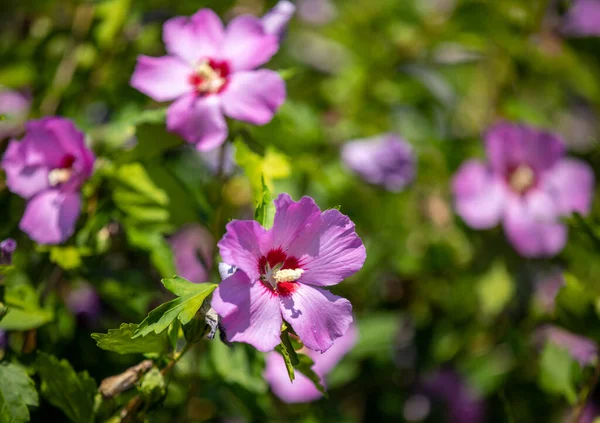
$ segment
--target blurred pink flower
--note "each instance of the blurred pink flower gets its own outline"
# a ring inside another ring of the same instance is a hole
[[[587,37],[588,36],[600,36],[600,0],[574,0],[573,4],[566,15],[563,27],[564,33],[573,36]]]
[[[263,27],[266,33],[275,35],[280,39],[282,38],[287,28],[289,22],[295,13],[296,7],[294,4],[286,0],[280,0],[270,11],[263,16],[262,21]]]
[[[500,123],[489,129],[485,136],[488,164],[473,159],[463,163],[454,178],[452,184],[457,212],[468,225],[476,229],[488,229],[502,222],[507,238],[521,255],[527,257],[550,257],[561,251],[565,245],[567,237],[567,227],[559,219],[574,212],[588,214],[590,210],[595,178],[591,167],[582,161],[565,157],[565,149],[562,140],[556,135],[523,125]]]
[[[313,382],[301,373],[297,371],[295,373],[295,379],[292,383],[289,378],[283,358],[278,352],[270,352],[266,358],[266,364],[264,375],[272,390],[281,400],[287,403],[295,403],[310,402],[322,397],[322,394],[318,391]],[[329,349],[323,353],[319,353],[305,348],[300,352],[309,356],[314,362],[313,371],[321,378],[321,382],[326,386],[325,380],[327,375],[334,369],[337,364],[354,346],[358,337],[358,331],[353,323],[349,328],[345,335],[337,339]]]
[[[341,155],[345,164],[369,183],[380,185],[389,191],[398,192],[402,190],[413,181],[416,171],[416,161],[411,146],[401,138],[392,134],[379,136],[347,142],[342,148]]]
[[[196,283],[207,282],[209,279],[209,273],[212,268],[213,238],[209,231],[201,225],[195,224],[188,224],[183,227],[168,240],[170,244],[173,252],[177,274],[192,282]]]
[[[563,274],[559,271],[555,271],[552,273],[544,276],[537,280],[535,284],[534,299],[537,302],[544,312],[550,314],[554,312],[555,308],[555,301],[559,291],[565,283]]]
[[[269,230],[264,229],[258,222],[234,220],[226,226],[227,232],[218,244],[223,262],[238,268],[233,275],[222,281],[213,296],[212,306],[221,317],[221,323],[230,342],[245,342],[264,352],[273,350],[280,342],[280,330],[284,319],[291,326],[307,348],[323,352],[329,349],[335,340],[345,334],[352,321],[352,306],[349,301],[320,288],[337,284],[361,269],[366,258],[365,247],[355,231],[354,225],[348,217],[333,208],[322,212],[311,197],[304,197],[295,203],[288,194],[280,194],[275,201],[276,210],[273,227]]]
[[[41,244],[57,244],[63,242],[73,234],[81,208],[81,198],[80,191],[82,184],[92,175],[95,158],[93,152],[86,147],[83,133],[77,129],[71,121],[58,117],[48,117],[41,119],[27,122],[26,133],[21,141],[11,140],[2,160],[2,166],[7,176],[7,185],[11,191],[28,200],[27,206],[19,226],[25,232],[35,241]]]
[[[8,238],[0,242],[0,265],[12,265],[12,258],[13,254],[16,250],[17,244],[15,240],[11,238]]]
[[[99,317],[101,310],[101,301],[99,295],[92,285],[88,283],[81,283],[70,291],[65,302],[69,310],[74,314],[91,320],[95,320]]]
[[[574,334],[557,326],[551,325],[546,325],[536,330],[534,340],[539,344],[549,342],[568,351],[572,358],[578,362],[582,367],[594,364],[598,357],[598,346],[595,342],[588,338]]]
[[[222,144],[226,139],[228,132],[225,116],[259,125],[268,123],[286,98],[285,83],[278,73],[270,70],[256,68],[267,62],[279,48],[277,35],[267,34],[260,19],[250,16],[240,16],[233,19],[225,30],[220,19],[212,10],[202,9],[191,17],[176,17],[169,20],[163,25],[163,38],[168,55],[160,57],[140,56],[130,82],[132,86],[157,101],[175,101],[169,108],[167,114],[167,126],[169,130],[178,134],[201,151],[208,151]]]
[[[31,106],[31,97],[28,95],[19,91],[5,89],[5,90],[0,91],[0,116],[2,116],[2,120],[0,120],[0,139],[18,135],[27,119]]]
[[[324,25],[334,20],[337,16],[337,9],[334,3],[330,0],[298,0],[298,14],[299,18],[308,23],[316,25]]]

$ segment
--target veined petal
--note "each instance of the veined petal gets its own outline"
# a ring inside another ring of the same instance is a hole
[[[163,29],[163,38],[167,51],[171,54],[179,57],[192,66],[196,65],[201,59],[215,56],[220,49],[224,36],[224,30],[223,25],[219,17],[211,9],[201,9],[190,18],[184,17],[175,17],[165,22]]]
[[[227,86],[221,95],[225,114],[232,118],[252,123],[258,125],[265,124],[272,120],[273,116],[277,110],[284,102],[286,95],[285,83],[278,73],[270,70],[262,69],[263,70],[241,72],[233,73],[230,77]]]
[[[188,142],[196,144],[196,148],[200,151],[206,151],[217,147],[225,141],[228,131],[227,126],[220,107],[220,103],[218,97],[214,95],[203,97],[198,97],[194,94],[187,94],[176,101],[170,106],[167,112],[167,129],[178,134]]]
[[[467,161],[460,168],[454,177],[452,183],[452,188],[457,212],[468,225],[476,229],[485,229],[490,228],[498,224],[502,215],[505,205],[505,190],[500,180],[484,164],[477,161]]]
[[[69,192],[63,192],[56,189],[45,191],[35,196],[28,203],[24,215],[21,220],[19,226],[21,230],[28,234],[31,239],[41,244],[58,244],[63,242],[69,238],[73,233],[81,210],[81,198],[79,193]]]
[[[231,342],[244,342],[254,346],[257,350],[265,352],[273,350],[280,342],[280,334],[282,318],[277,297],[260,282],[251,282],[247,275],[242,271],[238,271],[233,275],[222,281],[213,294],[212,306],[221,318],[220,323],[224,328],[227,339]]]
[[[280,309],[285,321],[289,323],[307,348],[317,351],[324,352],[330,348],[335,340],[345,334],[352,322],[352,305],[347,299],[334,295],[327,291],[322,289],[299,283],[291,295],[279,297],[281,305]]]
[[[256,221],[247,221],[235,220],[227,224],[225,234],[218,244],[221,257],[225,263],[235,266],[243,271],[253,281],[258,280],[259,276],[258,265],[258,260],[265,252],[262,245],[264,241],[267,231]]]
[[[299,282],[311,285],[322,286],[334,285],[351,276],[361,269],[366,259],[366,250],[360,238],[355,231],[355,226],[351,220],[337,210],[331,209],[322,213],[318,222],[307,226],[298,238],[292,242],[288,250],[289,255],[298,257],[304,271]]]
[[[187,64],[181,60],[172,56],[152,57],[140,55],[138,58],[136,67],[130,81],[130,85],[153,99],[157,101],[166,101],[173,100],[183,95],[192,91],[192,87],[189,82],[189,78],[192,73],[192,68]]]
[[[286,193],[281,193],[274,201],[276,210],[275,214],[273,227],[269,231],[271,238],[273,248],[281,247],[285,250],[289,247],[294,247],[293,242],[299,236],[301,232],[306,231],[313,225],[319,225],[320,212],[319,208],[312,198],[308,197],[303,197],[297,202],[293,201],[291,197]]]
[[[269,61],[272,56],[276,53],[279,47],[278,39],[276,35],[267,34],[264,29],[260,19],[250,16],[240,16],[235,18],[228,24],[221,54],[221,58],[227,60],[231,67],[232,71],[238,71],[254,69]]]

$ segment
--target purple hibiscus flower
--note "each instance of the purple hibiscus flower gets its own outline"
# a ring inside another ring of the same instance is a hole
[[[275,35],[281,39],[286,31],[288,24],[295,12],[296,6],[288,0],[281,0],[267,13],[263,16],[262,21],[263,27],[266,33]]]
[[[486,421],[485,416],[485,405],[483,401],[463,379],[455,372],[451,370],[440,370],[427,377],[422,386],[424,393],[434,399],[442,401],[446,407],[447,411],[447,421],[451,423],[477,423]]]
[[[29,113],[31,106],[31,97],[28,95],[19,91],[9,90],[2,90],[0,93],[0,116],[4,116],[0,123],[0,139],[18,135]]]
[[[468,225],[476,229],[488,229],[502,222],[507,238],[518,252],[524,257],[546,257],[555,255],[564,247],[567,237],[567,227],[558,219],[573,212],[586,214],[590,211],[594,182],[594,175],[591,168],[585,162],[565,157],[565,146],[557,135],[526,126],[509,123],[500,123],[489,129],[485,136],[488,163],[472,160],[463,164],[454,177],[452,185],[457,212]]]
[[[272,391],[283,401],[287,403],[298,403],[311,402],[322,397],[322,395],[315,386],[313,382],[301,373],[295,372],[295,380],[291,382],[288,375],[285,363],[281,355],[276,352],[272,352],[267,355],[264,376],[271,387]],[[304,348],[301,352],[311,357],[314,362],[313,370],[320,378],[322,383],[325,385],[325,378],[335,367],[340,360],[354,347],[358,337],[358,331],[353,324],[344,335],[336,340],[332,346],[325,353],[320,353]]]
[[[42,119],[28,122],[26,126],[26,133],[20,142],[11,139],[2,161],[2,167],[6,173],[8,189],[29,201],[19,226],[25,232],[34,240],[41,244],[55,244],[63,242],[72,235],[81,209],[80,187],[92,175],[95,158],[94,154],[85,145],[83,133],[79,131],[71,121],[58,117],[47,117]]]
[[[559,347],[566,349],[574,360],[575,360],[583,367],[594,364],[598,357],[598,346],[595,342],[588,338],[574,334],[568,331],[552,325],[546,325],[536,330],[534,337],[534,342],[541,345],[547,341]]]
[[[255,221],[231,221],[226,228],[226,233],[218,245],[223,262],[238,268],[233,275],[222,281],[214,293],[212,306],[221,317],[221,322],[229,341],[246,342],[263,352],[270,351],[280,342],[280,331],[284,319],[291,326],[307,348],[323,352],[331,346],[334,340],[344,335],[352,322],[352,307],[349,301],[320,288],[337,284],[358,271],[366,259],[365,247],[355,231],[354,224],[348,217],[333,208],[322,212],[311,197],[304,197],[295,203],[288,194],[281,194],[275,201],[276,210],[273,227],[268,231]]]
[[[17,244],[15,240],[11,238],[8,238],[0,242],[0,265],[8,265],[12,264],[12,258],[13,254],[16,250]]]
[[[410,145],[399,137],[393,134],[387,134],[380,136],[348,142],[342,148],[341,155],[345,164],[369,183],[383,186],[387,191],[398,192],[404,189],[415,178],[416,166],[414,154]]]
[[[255,69],[273,57],[279,46],[277,36],[266,32],[260,19],[250,16],[240,16],[233,19],[225,30],[220,19],[212,10],[202,9],[191,17],[175,17],[164,23],[163,38],[168,55],[160,57],[140,56],[131,79],[132,86],[157,101],[177,100],[169,107],[167,114],[167,126],[169,130],[178,134],[187,141],[195,144],[199,151],[209,151],[225,142],[228,131],[224,116],[259,125],[268,123],[286,98],[285,83],[278,73],[265,69]]]
[[[65,304],[72,313],[80,317],[93,321],[97,319],[100,315],[102,306],[100,297],[94,287],[88,283],[80,283],[79,285],[70,291],[66,298]]]
[[[548,274],[543,274],[536,280],[534,292],[534,301],[544,313],[550,314],[554,313],[556,298],[560,290],[565,285],[565,280],[562,272],[555,270]]]
[[[563,26],[564,33],[573,36],[585,37],[592,36],[600,36],[600,0],[575,0],[567,14]]]
[[[199,283],[209,281],[209,274],[212,267],[213,238],[209,231],[203,227],[197,224],[190,224],[183,227],[168,240],[170,244],[173,252],[177,274],[192,282]]]

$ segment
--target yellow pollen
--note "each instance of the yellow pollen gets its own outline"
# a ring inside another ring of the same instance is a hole
[[[217,92],[223,87],[226,82],[225,78],[222,77],[221,74],[211,67],[208,61],[203,61],[197,66],[195,70],[197,74],[202,78],[202,82],[198,84],[197,89],[202,92],[206,92],[213,93]]]
[[[521,194],[527,191],[533,185],[535,180],[535,176],[533,170],[528,166],[524,165],[520,165],[510,176],[509,183],[512,189],[518,193]]]
[[[286,282],[291,282],[296,281],[300,278],[304,271],[303,269],[283,269],[275,272],[273,278],[277,283]]]
[[[63,168],[57,168],[48,173],[48,179],[51,186],[55,186],[59,184],[67,182],[71,178],[72,170]]]

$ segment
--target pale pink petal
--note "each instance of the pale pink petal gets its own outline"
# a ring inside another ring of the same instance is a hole
[[[194,66],[201,60],[207,58],[212,58],[219,52],[224,36],[224,30],[223,25],[219,17],[211,9],[201,9],[189,19],[186,17],[175,17],[165,22],[163,29],[163,38],[167,51],[172,55],[178,56],[190,65]]]
[[[26,209],[19,226],[21,230],[28,234],[31,239],[41,244],[58,244],[64,242],[73,234],[81,208],[81,199],[79,193],[68,192],[64,192],[55,189],[45,191],[32,198],[28,203]]]
[[[26,199],[31,197],[49,187],[49,181],[48,177],[49,171],[49,167],[42,165],[27,165],[22,142],[11,140],[2,160],[2,167],[6,174],[6,183],[11,192],[15,193]]]
[[[193,71],[191,67],[178,58],[172,56],[152,57],[140,55],[138,58],[134,72],[131,78],[130,85],[153,99],[157,101],[169,101],[191,92],[193,88],[189,81],[190,76]]]
[[[212,306],[221,318],[220,323],[224,328],[227,339],[231,342],[244,342],[254,346],[257,350],[265,352],[273,350],[280,342],[280,335],[282,319],[279,309],[279,302],[276,296],[260,282],[252,282],[244,272],[238,270],[235,274],[222,281],[215,291],[213,297]]]
[[[169,131],[176,133],[188,142],[196,144],[196,148],[200,151],[207,151],[217,147],[223,143],[227,137],[228,129],[221,110],[218,97],[213,95],[205,97],[199,97],[194,94],[188,94],[175,101],[169,108],[167,112],[167,127]]]
[[[293,201],[291,197],[286,193],[281,193],[274,201],[276,210],[275,214],[273,227],[268,231],[271,237],[273,248],[282,247],[285,251],[300,234],[303,231],[309,228],[311,224],[319,226],[320,210],[312,198],[304,196],[297,202]]]
[[[292,2],[285,0],[280,0],[269,12],[262,17],[261,21],[266,33],[275,35],[281,38],[284,34],[287,28],[289,22],[295,13],[296,7]]]
[[[272,120],[274,114],[285,100],[286,94],[285,83],[278,73],[270,70],[261,69],[263,70],[239,72],[232,74],[225,89],[221,95],[224,112],[229,117],[259,125],[265,124]]]
[[[366,250],[360,238],[356,233],[354,223],[346,216],[334,209],[324,211],[318,221],[307,226],[297,239],[290,244],[288,254],[298,258],[304,272],[298,282],[319,286],[334,285],[351,276],[361,269],[366,259]]]
[[[272,352],[267,355],[264,377],[270,386],[274,394],[284,402],[289,404],[311,402],[323,397],[311,380],[298,371],[295,372],[295,378],[293,382],[290,381],[285,363],[281,355],[277,352]]]
[[[268,61],[277,51],[279,47],[278,39],[276,35],[267,34],[264,29],[260,19],[250,16],[239,16],[231,21],[228,25],[221,53],[221,58],[227,60],[233,71],[249,70],[254,69]]]
[[[501,180],[487,168],[484,164],[477,161],[467,161],[460,168],[453,178],[452,185],[456,210],[463,220],[470,226],[476,229],[485,229],[493,227],[499,223],[505,204],[505,190]]]
[[[580,160],[565,158],[550,170],[546,174],[543,181],[543,189],[547,191],[557,205],[562,215],[567,215],[575,211],[586,216],[590,211],[593,195],[595,180],[594,172],[588,164]]]
[[[258,260],[265,252],[262,246],[266,237],[266,231],[257,221],[248,221],[234,220],[227,224],[225,234],[218,244],[221,257],[224,262],[234,265],[244,271],[251,280],[255,281],[259,279]]]
[[[306,347],[313,350],[324,352],[330,348],[335,340],[345,334],[352,322],[352,305],[347,299],[334,295],[326,290],[299,283],[291,295],[279,297],[281,304],[281,312],[284,318],[292,327]]]

